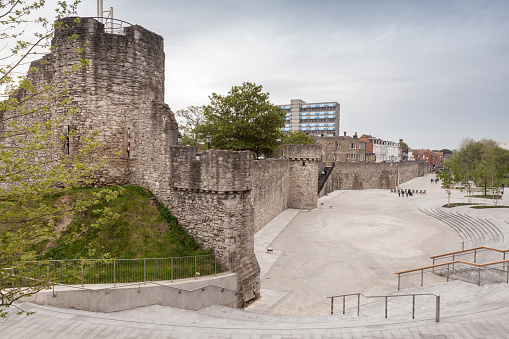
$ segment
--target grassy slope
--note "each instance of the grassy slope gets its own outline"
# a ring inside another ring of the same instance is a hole
[[[85,212],[75,216],[53,248],[46,252],[45,258],[58,259],[67,259],[84,257],[86,252],[84,248],[88,245],[95,249],[94,257],[100,257],[107,252],[112,258],[136,258],[181,256],[205,254],[211,253],[211,251],[203,250],[192,237],[187,234],[178,224],[176,220],[164,206],[151,203],[152,193],[140,187],[127,185],[123,186],[124,192],[120,194],[118,198],[108,204],[112,211],[121,215],[118,219],[112,220],[105,226],[98,229],[94,229],[70,245],[63,245],[64,239],[77,230],[77,225],[81,223],[91,224],[97,217],[91,208]],[[72,192],[71,196],[66,198],[73,200],[79,195],[86,195],[101,189],[80,189]]]

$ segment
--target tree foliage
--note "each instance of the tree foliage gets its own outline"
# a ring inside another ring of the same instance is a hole
[[[76,109],[69,100],[69,88],[65,82],[56,83],[49,80],[43,83],[32,80],[41,78],[39,67],[44,65],[46,58],[30,64],[28,76],[24,65],[41,52],[46,51],[54,31],[64,28],[60,19],[74,14],[78,2],[59,1],[55,24],[39,14],[45,4],[44,0],[32,1],[10,0],[0,2],[1,42],[5,45],[0,72],[0,87],[3,100],[0,104],[0,316],[5,316],[8,307],[21,297],[33,294],[51,285],[53,278],[51,274],[43,275],[36,279],[26,280],[18,273],[33,269],[34,261],[40,254],[39,250],[57,238],[55,227],[65,216],[69,217],[103,201],[116,198],[118,192],[106,190],[83,199],[68,203],[65,199],[65,194],[74,188],[90,182],[89,178],[101,164],[88,164],[83,160],[99,145],[92,135],[78,136],[75,131],[68,130],[62,133],[64,123],[70,120]],[[106,208],[94,210],[98,217],[96,222],[87,227],[81,226],[75,237],[65,240],[71,242],[92,228],[101,226],[107,220],[117,216]],[[88,62],[79,57],[76,63],[68,67],[67,72],[78,72]],[[75,44],[76,36],[69,36],[69,43],[79,55],[83,48]],[[71,139],[75,141],[75,147],[69,148]],[[85,247],[81,255],[88,255]]]
[[[446,161],[443,172],[440,176],[442,180],[444,189],[451,184],[460,184],[462,188],[466,193],[469,203],[471,203],[473,192],[475,187],[484,187],[484,196],[490,193],[493,197],[493,204],[496,205],[503,179],[505,175],[509,174],[509,151],[497,146],[496,142],[490,139],[483,139],[477,142],[470,138],[464,138],[461,143],[461,147],[451,158]],[[447,185],[443,184],[445,180],[449,181]]]
[[[307,134],[305,132],[299,131],[292,131],[282,135],[281,142],[283,144],[308,144],[312,145],[316,144],[316,141]]]
[[[204,120],[196,126],[196,131],[201,139],[209,134],[212,136],[211,147],[226,150],[251,150],[257,157],[262,154],[271,154],[277,147],[281,134],[280,130],[284,126],[285,116],[285,111],[279,107],[269,102],[269,93],[262,93],[262,87],[246,81],[242,86],[235,86],[224,96],[214,93],[209,98],[212,102],[204,108]]]
[[[195,130],[196,126],[200,125],[204,118],[204,111],[203,106],[188,106],[187,109],[182,109],[175,112],[175,115],[179,123],[179,128],[187,138],[186,140],[192,139],[196,145],[197,141],[197,134]]]

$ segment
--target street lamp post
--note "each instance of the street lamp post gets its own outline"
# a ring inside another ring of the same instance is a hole
[[[208,149],[210,149],[210,143],[212,138],[210,134],[207,134],[206,138],[208,146]]]

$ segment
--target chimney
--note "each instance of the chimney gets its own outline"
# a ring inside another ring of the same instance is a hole
[[[347,133],[345,130],[344,133],[345,138]]]
[[[355,132],[353,137],[355,138],[353,139],[357,139],[358,137],[357,132]]]

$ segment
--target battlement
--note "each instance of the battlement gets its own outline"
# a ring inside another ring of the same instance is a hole
[[[322,153],[321,146],[319,145],[283,145],[283,159],[295,160],[319,161]]]
[[[250,151],[237,151],[209,150],[197,157],[195,147],[178,146],[180,147],[170,147],[170,157],[172,160],[170,170],[170,186],[179,189],[208,191],[219,192],[240,192],[252,189],[253,156]]]

